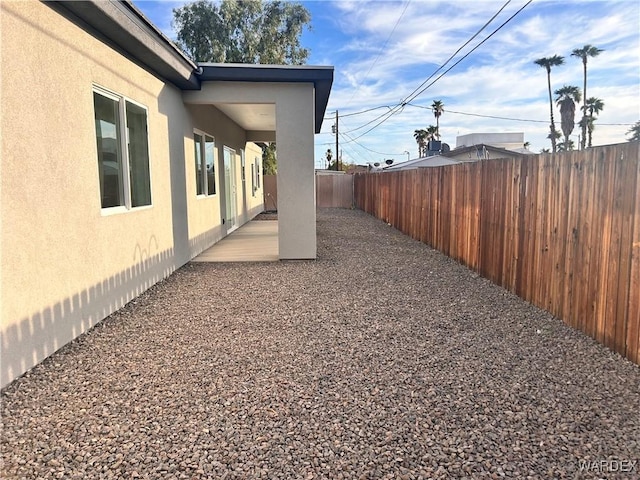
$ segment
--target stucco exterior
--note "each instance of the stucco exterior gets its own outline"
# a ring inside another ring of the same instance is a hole
[[[185,102],[186,93],[114,49],[42,2],[0,2],[2,65],[1,109],[2,154],[0,203],[1,213],[1,382],[3,386],[88,329],[226,235],[229,229],[225,216],[224,147],[234,150],[236,226],[247,222],[263,210],[262,174],[260,165],[257,182],[250,167],[261,160],[261,148],[246,140],[256,134],[247,132],[212,103]],[[315,214],[313,172],[314,96],[313,83],[251,86],[258,97],[256,103],[273,101],[276,106],[279,167],[285,178],[281,188],[281,248],[293,258],[315,258]],[[95,86],[117,94],[147,109],[151,205],[126,210],[101,208],[93,96]],[[194,130],[211,135],[215,141],[216,195],[196,195]]]
[[[275,104],[276,120],[276,140],[278,152],[278,182],[279,258],[284,259],[314,259],[316,255],[315,189],[313,152],[315,127],[314,118],[310,113],[314,111],[314,96],[313,85],[306,83],[280,83],[264,82],[258,90],[252,82],[206,82],[199,91],[183,92],[183,101],[192,108],[208,105],[245,103],[250,104]]]
[[[171,195],[162,195],[171,190],[169,151],[178,147],[170,144],[168,118],[185,117],[178,90],[165,84],[39,2],[2,2],[1,28],[2,56],[2,189],[1,193],[2,239],[2,379],[3,385],[136,296],[180,264],[174,255]],[[152,206],[110,216],[101,210],[97,169],[93,100],[93,85],[99,85],[147,106],[151,164]]]

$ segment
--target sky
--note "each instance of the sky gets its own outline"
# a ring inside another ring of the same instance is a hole
[[[334,80],[322,132],[315,137],[315,160],[317,168],[324,168],[326,149],[335,150],[335,136],[332,132],[336,109],[339,114],[339,144],[343,162],[365,164],[390,158],[398,162],[417,157],[417,144],[413,135],[415,130],[437,124],[430,106],[435,99],[444,102],[444,112],[440,118],[441,140],[455,149],[457,136],[472,133],[522,132],[532,153],[551,146],[548,139],[550,110],[546,70],[533,62],[537,59],[557,55],[565,56],[565,65],[552,68],[551,79],[553,91],[565,85],[583,86],[582,59],[571,56],[572,50],[591,44],[603,50],[601,54],[588,60],[587,95],[604,101],[604,108],[596,120],[593,141],[594,146],[625,142],[630,128],[640,117],[640,3],[636,0],[607,1],[597,0],[487,0],[465,1],[408,0],[401,1],[326,0],[301,2],[311,13],[311,28],[302,34],[302,47],[310,49],[308,64],[334,66]],[[177,38],[171,23],[173,9],[188,2],[134,0],[135,5],[171,39]],[[555,127],[560,130],[560,110],[554,106]],[[577,125],[570,138],[578,145],[580,129]]]

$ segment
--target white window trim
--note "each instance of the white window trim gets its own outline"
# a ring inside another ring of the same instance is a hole
[[[260,158],[256,156],[254,162],[255,160],[256,168],[256,190],[260,190],[262,186],[260,174],[262,163]]]
[[[153,195],[151,149],[151,143],[149,137],[149,111],[146,106],[124,95],[119,94],[99,85],[94,84],[92,88],[92,101],[94,92],[118,102],[118,113],[120,117],[120,146],[122,154],[123,168],[124,205],[109,207],[102,207],[102,199],[100,199],[101,211],[101,215],[105,216],[149,209],[153,208]],[[126,120],[126,103],[128,102],[141,108],[145,111],[147,138],[149,182],[151,201],[149,205],[131,206],[131,190],[129,150],[128,145],[129,141]],[[96,158],[96,166],[98,164],[97,157]]]
[[[193,128],[193,134],[197,134],[201,136],[204,142],[206,143],[205,137],[208,137],[212,139],[214,143],[214,156],[213,163],[214,161],[215,183],[215,193],[212,194],[208,193],[206,173],[206,167],[204,170],[205,174],[203,177],[203,186],[207,193],[196,194],[196,199],[203,199],[215,197],[218,195],[219,188],[218,179],[217,150],[215,136],[204,131],[199,129]],[[204,148],[201,148],[202,154],[203,155],[202,159],[205,163],[205,168],[206,166],[206,160]],[[197,171],[194,171],[194,177],[197,183]],[[195,144],[195,140],[192,134],[192,140]],[[195,147],[193,150],[195,151]]]

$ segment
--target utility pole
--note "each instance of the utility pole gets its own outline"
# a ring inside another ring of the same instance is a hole
[[[338,133],[339,135],[338,116],[338,110],[336,110],[335,129],[335,138],[336,150],[335,148],[336,156],[336,171],[340,171],[340,166],[339,145],[339,140]]]

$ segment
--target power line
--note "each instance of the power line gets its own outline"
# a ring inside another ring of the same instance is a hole
[[[397,156],[401,155],[405,155],[405,152],[399,153],[389,153],[379,152],[371,149],[363,145],[355,140],[351,136],[346,133],[342,133],[340,135],[349,138],[351,143],[352,142],[358,145],[367,151],[381,155]]]
[[[397,112],[399,111],[397,107],[405,107],[403,105],[414,99],[406,100],[410,97],[428,81],[439,71],[451,61],[455,56],[458,53],[489,25],[504,8],[509,4],[511,0],[508,0],[477,32],[460,47],[424,81],[409,94],[403,101],[392,108],[390,112],[386,112],[364,125],[351,130],[350,132],[356,131],[377,121],[382,118],[384,119],[377,125],[365,133],[367,133],[381,124]]]
[[[410,99],[405,102],[408,103],[412,101],[420,95],[427,89],[437,82],[441,78],[452,69],[460,63],[478,48],[482,45],[500,30],[528,6],[534,0],[530,0],[518,10],[490,34],[479,43],[471,50],[459,59],[433,81],[427,85],[418,92]]]
[[[359,115],[370,112],[371,111],[383,108],[386,108],[391,109],[391,107],[387,105],[382,105],[384,106],[379,106],[352,113],[339,115],[339,118],[343,118],[353,116]],[[325,116],[324,119],[332,119],[335,117],[333,116]]]
[[[506,120],[523,122],[540,123],[548,123],[548,120],[542,120],[522,119],[506,117],[479,114],[463,112],[456,111],[448,109],[445,112],[450,113],[477,117],[488,118]],[[425,109],[432,110],[431,106],[427,106],[412,104],[407,104],[410,106]]]
[[[504,120],[513,121],[535,123],[543,123],[547,124],[549,120],[518,119],[520,118],[505,117],[490,115],[486,115],[473,113],[456,111],[447,109],[447,113],[478,117]],[[598,125],[605,126],[623,126],[634,125],[629,123],[602,123],[598,122]],[[412,104],[406,104],[409,106],[425,109],[432,110],[432,107],[428,106]]]
[[[447,109],[447,113],[478,117],[512,121],[535,123],[548,123],[548,120],[543,120],[525,119],[499,116],[458,111]],[[340,118],[357,115],[366,113],[370,111],[382,108],[392,108],[387,105],[384,105],[349,114],[341,115],[338,117]],[[635,123],[606,123],[598,122],[598,125],[605,126],[631,126]],[[406,106],[429,110],[433,110],[431,106],[421,105],[411,103],[407,103]],[[361,128],[360,126],[348,131],[352,132]],[[321,132],[318,134],[331,134],[331,132]],[[325,117],[328,119],[333,117]],[[372,123],[370,122],[364,125]]]
[[[484,39],[429,84],[420,89],[428,80],[451,60],[455,54],[450,57],[441,67],[407,97],[390,112],[388,112],[378,117],[381,121],[355,138],[358,139],[367,134],[385,122],[398,111],[398,107],[404,108],[406,104],[412,101],[434,84],[447,73],[456,66],[463,60],[476,50],[499,31],[534,0],[530,0],[518,10]],[[510,0],[478,31],[472,38],[472,39],[480,33],[510,1]],[[470,39],[465,45],[472,40]]]
[[[437,69],[424,81],[409,94],[406,98],[412,97],[414,94],[419,95],[415,93],[430,80],[435,75],[451,61],[457,54],[480,34],[508,5],[512,0],[508,0],[485,24],[471,37],[461,46]],[[416,97],[414,97],[409,100],[405,100],[404,103],[408,103]],[[469,53],[473,52],[472,49]]]

